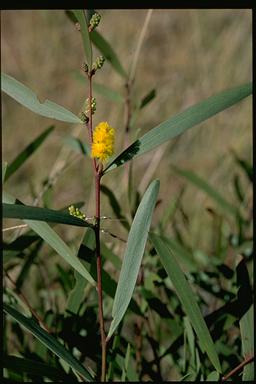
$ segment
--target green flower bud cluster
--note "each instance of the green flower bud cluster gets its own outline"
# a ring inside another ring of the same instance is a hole
[[[101,15],[97,12],[93,14],[90,20],[89,25],[89,30],[92,31],[99,25],[101,19]]]
[[[83,220],[87,219],[86,218],[86,217],[79,209],[74,207],[74,205],[72,205],[67,209],[69,210],[69,214],[73,216],[77,217]]]
[[[98,69],[99,69],[103,66],[105,59],[103,56],[98,56],[100,57],[97,57],[95,61],[92,65],[92,69],[94,72]]]
[[[92,114],[94,114],[96,110],[96,99],[93,97],[91,101],[91,108]],[[87,117],[90,112],[89,99],[89,98],[87,98],[85,104],[85,114]]]

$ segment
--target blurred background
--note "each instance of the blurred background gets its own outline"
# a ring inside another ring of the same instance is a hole
[[[163,121],[197,102],[223,90],[250,81],[252,76],[252,16],[250,10],[215,9],[203,10],[181,10],[163,9],[152,12],[139,55],[131,97],[133,104],[139,103],[150,90],[155,89],[156,97],[138,115],[129,137],[129,143]],[[87,79],[83,81],[81,67],[84,60],[82,43],[79,33],[63,11],[57,10],[12,11],[1,12],[2,33],[1,38],[2,53],[1,58],[2,71],[12,76],[32,89],[41,100],[48,99],[62,105],[76,114],[80,112],[88,93]],[[230,151],[234,150],[241,158],[252,161],[252,112],[251,97],[184,133],[177,138],[134,161],[134,187],[142,193],[152,178],[159,178],[161,182],[160,196],[161,203],[155,213],[156,219],[162,216],[173,196],[178,196],[185,181],[172,171],[171,164],[194,171],[227,197],[230,202],[235,199],[231,184],[234,171],[234,162]],[[90,158],[70,152],[62,140],[68,135],[76,135],[84,142],[88,142],[87,133],[80,127],[48,119],[34,114],[2,93],[2,159],[10,163],[24,147],[53,123],[56,128],[41,148],[8,180],[6,189],[27,204],[31,204],[40,193],[49,175],[60,169],[51,193],[51,207],[58,209],[77,201],[85,201],[86,215],[94,215]],[[96,10],[103,16],[98,30],[112,46],[125,69],[129,71],[148,10]],[[189,237],[195,242],[203,241],[202,231],[211,219],[204,208],[211,205],[204,194],[191,186],[184,192],[184,207],[191,220]],[[95,125],[101,121],[108,121],[117,131],[116,153],[124,148],[125,107],[121,104],[115,103],[95,93],[97,100],[97,111],[94,117]],[[106,60],[102,70],[96,72],[95,81],[117,91],[125,96],[124,80]],[[104,177],[103,183],[115,191],[117,198],[126,205],[127,197],[123,166]],[[112,215],[111,209],[104,195],[102,215]],[[94,47],[94,59],[100,52]],[[65,163],[65,172],[60,171]]]

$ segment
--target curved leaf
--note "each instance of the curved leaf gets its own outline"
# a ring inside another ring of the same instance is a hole
[[[51,365],[31,359],[19,357],[14,355],[8,355],[3,357],[2,364],[3,367],[15,372],[27,373],[27,374],[40,377],[40,378],[45,377],[49,378],[53,380],[59,381],[60,379],[67,382],[68,379],[70,383],[75,382],[73,377],[71,375],[67,375],[64,371]]]
[[[155,148],[159,145],[164,143],[173,138],[181,134],[190,128],[200,123],[227,108],[235,104],[252,93],[252,83],[247,84],[223,91],[200,102],[165,121],[145,134],[139,139],[134,142],[119,155],[110,162],[105,169],[104,173],[108,172],[122,165],[126,162]]]
[[[31,220],[58,223],[83,227],[89,227],[93,228],[93,225],[77,217],[72,216],[68,213],[58,211],[50,209],[36,207],[18,204],[9,204],[3,203],[3,217],[10,218],[27,219]]]
[[[139,270],[145,247],[149,229],[159,189],[159,180],[154,180],[149,186],[144,195],[138,208],[131,227],[128,238],[127,245],[124,256],[118,283],[114,299],[112,314],[113,319],[111,323],[108,335],[108,339],[113,334],[123,317],[131,300]]]
[[[46,100],[44,102],[40,102],[35,93],[29,88],[9,75],[2,73],[1,76],[1,83],[2,91],[30,110],[40,115],[62,121],[72,123],[83,123],[78,117],[68,110],[61,106],[53,102]]]
[[[85,55],[87,60],[87,65],[88,63],[89,70],[91,70],[92,64],[92,51],[91,42],[90,38],[87,24],[84,12],[83,10],[72,10],[72,11],[74,14],[80,25]]]
[[[10,306],[4,303],[3,305],[4,311],[14,318],[17,321],[26,329],[36,337],[41,342],[56,355],[64,360],[71,367],[81,375],[83,376],[86,381],[92,381],[93,378],[89,372],[69,351],[54,337],[48,333],[42,328],[39,325],[33,318],[29,318],[25,316]]]
[[[191,288],[185,276],[167,243],[159,236],[150,232],[149,237],[153,244],[160,258],[162,263],[168,274],[175,288],[184,310],[188,317],[197,335],[203,349],[207,354],[210,360],[217,371],[221,373],[221,368],[218,356],[212,339],[206,324]]]
[[[125,78],[127,78],[127,74],[119,60],[116,54],[110,45],[100,33],[95,30],[90,33],[91,40],[93,43],[99,50],[102,53],[106,60],[108,60],[113,67],[119,74]]]
[[[93,285],[97,285],[96,284],[93,278],[74,253],[68,246],[58,235],[47,223],[30,220],[24,220],[27,225],[50,245],[58,254],[64,258],[67,263],[68,263],[87,280]],[[3,203],[13,204],[17,203],[23,204],[18,200],[17,200],[11,195],[3,191]]]
[[[34,140],[22,151],[19,154],[8,166],[5,177],[5,181],[19,168],[23,165],[23,164],[37,149],[44,141],[53,130],[55,126],[50,126],[50,127],[46,129],[43,133],[36,137],[36,139]]]

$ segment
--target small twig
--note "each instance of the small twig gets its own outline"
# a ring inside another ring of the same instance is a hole
[[[32,314],[44,328],[48,333],[52,333],[52,330],[46,325],[42,319],[31,306],[28,300],[21,290],[17,287],[15,282],[14,281],[10,276],[6,270],[4,269],[6,276],[14,286],[15,288],[16,293],[29,309]]]
[[[127,242],[126,240],[122,238],[117,235],[114,234],[107,230],[103,229],[99,230],[103,233],[107,234],[112,237],[117,239],[125,243],[127,243]]]
[[[10,230],[18,229],[27,227],[29,225],[25,224],[21,224],[23,225],[19,225],[6,228],[2,229],[2,232],[6,232]]]
[[[227,380],[239,371],[246,365],[252,362],[253,361],[255,356],[253,355],[248,357],[243,361],[236,367],[232,370],[226,375],[221,379],[221,383],[222,382]]]

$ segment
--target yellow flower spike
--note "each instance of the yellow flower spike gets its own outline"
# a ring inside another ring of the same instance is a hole
[[[94,158],[98,158],[101,162],[105,162],[109,157],[113,155],[114,151],[115,131],[107,122],[100,122],[96,127],[93,133],[93,141],[91,151],[91,156]]]

